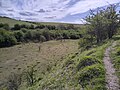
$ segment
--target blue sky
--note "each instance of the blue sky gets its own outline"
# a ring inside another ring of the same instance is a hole
[[[120,1],[120,0],[0,0],[0,16],[6,16],[12,18],[23,20],[31,21],[44,22],[58,22],[75,23],[82,23],[84,22],[82,18],[83,18],[88,14],[90,9],[96,9],[98,7],[103,7],[110,4],[119,3]]]

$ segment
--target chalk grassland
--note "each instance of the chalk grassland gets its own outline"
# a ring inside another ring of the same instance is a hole
[[[57,26],[61,24],[66,26],[67,25],[70,23],[66,23],[52,22],[30,22],[17,20],[5,17],[0,17],[0,22],[2,23],[6,23],[10,25],[10,27],[12,27],[16,24],[22,25],[23,24],[27,25],[31,25],[31,24],[36,26],[37,25],[41,25],[39,24],[46,25],[53,25]],[[74,25],[76,27],[83,27],[85,25],[80,24],[82,25],[78,24],[71,24]]]
[[[4,80],[7,76],[11,74],[11,72],[21,72],[25,69],[32,65],[36,65],[36,67],[37,71],[38,71],[42,73],[43,73],[53,65],[58,61],[56,60],[61,60],[67,55],[71,53],[73,53],[77,51],[78,49],[78,40],[65,40],[65,42],[57,41],[50,41],[42,43],[43,44],[37,43],[30,43],[18,45],[12,47],[6,48],[0,48],[0,81]],[[39,48],[40,46],[40,50],[39,52]]]

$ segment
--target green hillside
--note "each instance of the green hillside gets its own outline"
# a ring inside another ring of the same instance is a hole
[[[10,27],[12,27],[16,24],[18,24],[23,25],[21,24],[31,25],[31,23],[23,21],[21,21],[9,18],[5,17],[0,17],[0,22],[4,24],[6,23],[9,24]]]
[[[80,52],[76,52],[75,54],[71,54],[69,55],[61,61],[59,61],[58,60],[57,65],[53,66],[50,71],[46,72],[44,75],[40,75],[43,76],[39,78],[43,78],[41,80],[37,82],[37,84],[27,89],[28,90],[62,90],[78,90],[82,89],[87,90],[106,90],[105,83],[106,85],[105,78],[105,71],[103,61],[104,54],[105,48],[109,46],[110,44],[111,43],[107,43],[102,45],[91,49],[91,50]],[[24,89],[22,88],[22,86],[20,90]]]
[[[20,24],[20,25],[24,24],[29,25],[33,24],[34,25],[42,25],[40,24],[45,25],[53,25],[57,26],[62,24],[63,25],[69,25],[69,23],[65,23],[53,22],[32,22],[26,21],[16,20],[11,18],[5,17],[0,17],[0,22],[2,23],[6,23],[10,25],[12,27],[16,24]],[[82,27],[84,25],[80,24],[82,25],[78,24],[71,24],[76,26],[74,27]]]

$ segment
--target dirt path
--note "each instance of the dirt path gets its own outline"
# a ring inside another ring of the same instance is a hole
[[[112,61],[110,57],[110,53],[112,49],[112,48],[116,43],[115,41],[112,46],[108,47],[105,52],[105,55],[103,61],[104,59],[104,63],[106,71],[106,79],[107,85],[106,86],[108,90],[120,90],[118,83],[118,78],[115,74],[115,69],[111,61]]]

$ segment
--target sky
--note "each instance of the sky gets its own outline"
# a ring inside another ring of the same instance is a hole
[[[95,9],[99,7],[103,7],[110,4],[119,3],[120,1],[120,0],[0,0],[0,16],[4,16],[20,20],[30,21],[41,22],[56,22],[71,23],[75,23],[79,24],[84,23],[84,22],[83,18],[89,14],[89,10],[91,9]]]

